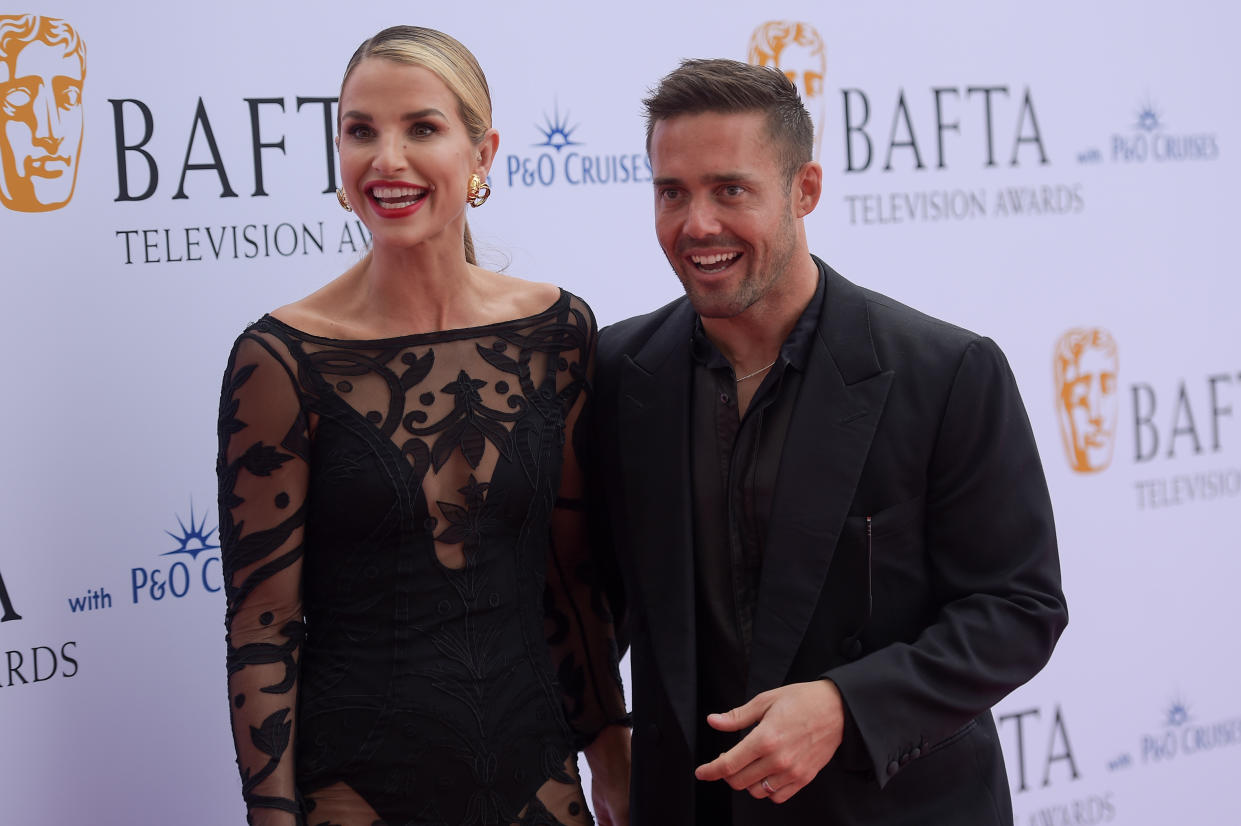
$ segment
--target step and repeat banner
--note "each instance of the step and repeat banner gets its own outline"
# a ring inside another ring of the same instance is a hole
[[[220,824],[244,822],[228,724],[214,466],[219,383],[232,340],[249,321],[320,286],[365,254],[367,229],[336,205],[335,106],[343,64],[362,39],[393,22],[429,25],[456,35],[476,53],[491,82],[501,140],[488,205],[469,214],[485,265],[564,286],[591,302],[602,324],[657,307],[680,292],[655,240],[640,98],[683,57],[725,56],[780,67],[800,86],[814,118],[827,191],[807,223],[812,249],[851,279],[997,340],[1012,361],[1036,432],[1056,508],[1070,625],[1045,672],[994,708],[1006,755],[1018,824],[1241,824],[1241,599],[1241,329],[1236,240],[1241,171],[1241,11],[1220,2],[895,3],[511,4],[222,2],[211,4],[26,0],[0,7],[0,267],[3,273],[4,460],[0,468],[0,824]]]

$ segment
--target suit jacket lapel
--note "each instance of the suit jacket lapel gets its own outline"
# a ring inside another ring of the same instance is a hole
[[[776,481],[757,603],[747,697],[782,685],[814,612],[891,383],[892,372],[881,372],[871,341],[864,293],[818,261],[828,280],[819,326],[785,440]]]
[[[692,755],[696,746],[696,653],[694,636],[695,616],[689,442],[689,411],[691,380],[691,356],[689,344],[694,314],[688,301],[682,300],[634,357],[624,359],[620,385],[619,437],[622,455],[625,506],[630,521],[627,530],[633,550],[641,594],[658,669]]]

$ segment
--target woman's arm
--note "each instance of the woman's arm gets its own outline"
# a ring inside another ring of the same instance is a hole
[[[221,397],[217,469],[222,557],[227,604],[226,625],[228,683],[233,732],[249,823],[259,826],[281,826],[305,823],[294,780],[294,745],[298,663],[305,630],[301,602],[301,577],[308,469],[308,428],[287,353],[275,338],[251,330],[239,337],[226,370]]]
[[[576,301],[572,304],[584,334],[578,350],[560,354],[569,364],[570,383],[561,394],[567,405],[560,483],[552,521],[546,597],[549,643],[563,695],[566,716],[591,767],[596,818],[605,826],[622,826],[628,823],[629,744],[628,720],[619,670],[619,654],[607,590],[592,557],[588,535],[585,480],[582,459],[586,446],[582,442],[588,434],[589,396],[596,331],[590,310]]]

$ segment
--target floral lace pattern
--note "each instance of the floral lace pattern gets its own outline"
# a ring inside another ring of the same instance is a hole
[[[588,824],[590,819],[577,778],[575,749],[608,724],[625,718],[610,616],[587,551],[581,469],[574,443],[587,402],[595,336],[593,318],[584,303],[563,291],[556,304],[536,316],[481,327],[374,341],[341,341],[308,335],[266,316],[238,337],[224,378],[219,423],[220,526],[227,597],[228,680],[243,793],[253,822],[362,826],[412,824]]]

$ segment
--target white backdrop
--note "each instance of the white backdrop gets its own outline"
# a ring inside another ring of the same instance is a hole
[[[819,126],[827,193],[807,224],[813,249],[849,278],[996,339],[1013,362],[1040,445],[1055,504],[1071,623],[1046,671],[996,707],[1019,824],[1241,823],[1241,695],[1238,516],[1241,511],[1241,330],[1234,240],[1237,212],[1241,11],[1222,2],[1100,2],[764,3],[469,4],[226,2],[204,5],[28,0],[0,15],[40,14],[67,20],[86,43],[83,132],[72,199],[61,208],[35,213],[0,207],[6,386],[0,421],[6,444],[0,472],[0,572],[8,599],[0,629],[0,824],[219,824],[244,822],[227,720],[214,468],[219,381],[231,341],[248,321],[321,285],[358,257],[364,236],[331,197],[323,100],[335,98],[344,62],[363,38],[398,21],[444,28],[474,49],[490,79],[501,142],[489,204],[469,215],[486,263],[564,286],[591,302],[603,324],[662,304],[680,292],[653,237],[639,98],[683,56],[746,57],[752,32],[772,19],[801,23],[826,42],[826,77],[810,102]],[[1117,371],[1100,385],[1093,471],[1075,471],[1061,436],[1053,348],[1070,329],[1110,332]],[[22,128],[5,121],[6,145],[18,146]]]

